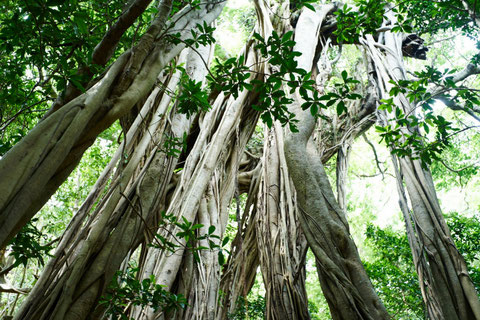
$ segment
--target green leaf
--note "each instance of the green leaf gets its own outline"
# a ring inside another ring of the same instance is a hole
[[[336,108],[337,112],[338,117],[339,116],[345,111],[346,111],[346,109],[345,104],[343,100],[342,100],[340,101],[339,101]]]
[[[227,235],[222,241],[222,247],[226,245],[229,241],[229,237]]]
[[[261,116],[262,120],[266,123],[269,128],[271,128],[273,124],[273,120],[271,116],[270,112],[264,112]]]
[[[285,33],[282,38],[282,42],[286,42],[292,38],[293,32],[294,31],[289,31]]]
[[[192,230],[194,230],[202,228],[204,225],[202,224],[196,224],[192,226],[191,229]]]
[[[225,263],[225,257],[221,249],[218,254],[218,261],[220,266],[223,266]]]

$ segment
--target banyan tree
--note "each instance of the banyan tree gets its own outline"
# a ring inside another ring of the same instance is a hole
[[[260,269],[265,290],[265,319],[310,319],[306,273],[306,250],[313,252],[318,281],[333,319],[392,319],[366,271],[350,229],[346,188],[349,156],[357,138],[376,127],[391,153],[399,201],[424,306],[430,319],[480,319],[480,302],[463,257],[456,247],[442,211],[429,167],[454,131],[444,119],[427,110],[437,101],[443,101],[448,108],[465,111],[478,120],[475,94],[454,96],[464,88],[462,81],[480,72],[474,58],[463,70],[441,74],[437,71],[412,73],[406,69],[406,60],[426,60],[428,49],[421,37],[450,28],[476,34],[478,18],[475,1],[354,1],[348,4],[326,1],[253,1],[256,22],[238,57],[217,60],[212,31],[226,1],[185,2],[132,0],[122,6],[88,53],[88,60],[71,67],[72,76],[34,126],[0,159],[0,236],[3,255],[9,242],[35,216],[80,162],[82,156],[103,131],[119,120],[121,131],[118,148],[81,205],[77,207],[31,290],[9,289],[25,296],[13,319],[229,319],[249,293]],[[48,13],[60,11],[66,4],[56,1],[39,1],[38,7],[21,6],[40,28]],[[355,52],[357,60],[351,70],[335,71],[346,47]],[[332,184],[324,165],[335,157],[336,182]],[[231,240],[226,237],[227,226],[233,211],[237,230]],[[120,295],[118,290],[126,279],[140,285]],[[134,27],[132,44],[126,46],[122,41]],[[428,134],[430,130],[438,132],[434,142]],[[56,81],[53,76],[40,86]],[[117,306],[111,301],[128,301]],[[6,266],[0,276],[9,273]]]

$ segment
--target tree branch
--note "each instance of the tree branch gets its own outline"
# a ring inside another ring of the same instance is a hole
[[[131,5],[131,6],[122,13],[115,24],[110,28],[94,49],[92,56],[91,64],[81,66],[77,72],[77,74],[86,77],[82,84],[85,88],[94,74],[91,69],[92,65],[104,66],[112,56],[121,38],[125,32],[145,10],[152,0],[136,0]],[[45,116],[45,118],[82,93],[81,91],[70,82],[69,82],[64,92],[64,94],[59,96]]]
[[[384,176],[385,170],[382,170],[380,163],[384,163],[380,161],[377,154],[376,149],[372,142],[368,139],[365,133],[363,133],[362,136],[364,140],[371,148],[373,152],[375,159],[376,165],[379,171],[382,176],[382,180],[383,179],[386,177]]]

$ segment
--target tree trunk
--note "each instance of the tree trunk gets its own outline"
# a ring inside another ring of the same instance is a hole
[[[305,287],[305,259],[307,248],[305,237],[300,228],[295,197],[295,191],[291,183],[283,151],[283,130],[277,121],[272,128],[265,130],[265,136],[263,162],[263,169],[256,213],[257,240],[260,256],[260,263],[266,291],[266,308],[265,313],[266,319],[283,319],[287,320],[302,319],[309,319],[307,294]]]
[[[123,168],[123,159],[119,163],[115,177],[111,183],[109,189],[99,203],[82,230],[78,231],[84,218],[100,195],[100,190],[94,190],[75,217],[57,249],[55,257],[49,263],[31,294],[24,304],[15,319],[82,319],[103,317],[101,308],[95,311],[98,301],[128,253],[139,245],[145,237],[150,241],[158,223],[170,181],[178,159],[167,155],[166,151],[161,149],[166,138],[172,136],[180,139],[189,128],[191,120],[187,119],[185,115],[178,115],[174,109],[167,111],[172,98],[162,90],[155,88],[150,95],[140,113],[128,132],[123,148],[119,148],[118,153],[126,152],[129,156],[128,164]],[[204,78],[206,70],[201,59],[192,51],[187,63],[187,70],[193,70],[192,78],[198,80]],[[176,89],[179,75],[175,74],[166,85],[171,92]],[[97,183],[96,187],[101,187],[107,179],[111,168],[107,168],[105,173]],[[150,124],[146,127],[141,125],[143,121],[148,120]],[[112,164],[118,161],[119,153],[112,160]],[[135,139],[135,143],[130,142],[129,138]],[[204,53],[208,56],[209,48]],[[174,120],[167,121],[168,117]],[[182,54],[184,60],[186,54]]]
[[[420,160],[407,157],[398,158],[396,155],[392,155],[396,170],[401,209],[405,218],[407,233],[419,279],[420,286],[429,316],[433,319],[480,319],[480,302],[472,282],[468,274],[465,261],[456,248],[445,221],[436,195],[432,177],[430,171],[422,166]],[[406,71],[403,65],[402,41],[404,35],[396,33],[385,32],[383,37],[384,41],[381,45],[389,49],[381,52],[376,45],[375,40],[369,35],[363,44],[375,65],[381,99],[389,98],[388,93],[392,86],[390,80],[398,81],[406,79]],[[404,95],[401,94],[393,99],[395,103],[406,115],[414,112],[415,106],[411,104]],[[385,124],[394,122],[395,115],[382,112],[382,120]],[[405,183],[413,210],[408,209],[403,183]],[[405,134],[409,134],[408,128],[403,128]],[[418,128],[410,128],[411,131]]]
[[[296,101],[289,109],[300,121],[298,127],[299,133],[286,133],[285,144],[285,157],[296,189],[301,225],[310,246],[316,258],[318,271],[323,292],[328,302],[333,319],[388,319],[389,317],[382,303],[375,292],[362,264],[355,245],[350,236],[348,225],[343,211],[336,201],[321,162],[320,157],[313,143],[309,141],[315,125],[315,120],[308,110],[304,112],[301,108],[301,99],[297,91]],[[315,39],[319,36],[318,31],[326,15],[335,8],[331,5],[326,5],[321,8],[320,12],[314,13],[305,9],[300,16],[295,31],[296,51],[302,52],[302,56],[298,57],[298,67],[308,70],[312,70],[316,43],[312,43],[311,31],[316,29]]]
[[[199,120],[200,131],[179,178],[178,183],[166,212],[175,216],[199,223],[210,222],[216,227],[216,234],[222,237],[228,221],[228,207],[235,191],[235,180],[242,153],[247,142],[254,130],[259,114],[249,107],[255,100],[255,96],[250,95],[247,91],[242,91],[236,99],[232,96],[226,97],[221,93],[215,102],[212,109]],[[158,283],[165,285],[168,290],[186,295],[188,300],[195,299],[195,307],[200,306],[198,310],[187,309],[185,314],[179,312],[175,315],[169,315],[168,318],[196,318],[209,319],[217,308],[208,304],[218,302],[219,267],[216,263],[216,252],[202,252],[200,258],[213,264],[204,266],[200,263],[189,264],[189,252],[184,251],[185,239],[177,239],[181,246],[173,255],[158,249],[150,248],[143,268],[142,278],[154,274]],[[246,65],[256,65],[258,74],[263,72],[252,50],[247,53]],[[160,313],[154,314],[152,310],[144,311],[142,316],[138,309],[135,314],[141,319],[156,319],[162,317]],[[172,226],[163,236],[168,238],[177,233],[176,227]],[[189,272],[179,272],[188,268]],[[206,230],[211,225],[204,225]]]
[[[35,214],[65,180],[78,163],[86,149],[93,143],[97,135],[126,113],[141,99],[147,96],[161,71],[185,47],[183,43],[176,45],[168,42],[166,38],[169,32],[180,33],[183,40],[192,36],[190,32],[198,24],[211,23],[221,11],[226,2],[206,2],[194,10],[188,6],[169,21],[175,21],[174,25],[167,21],[170,12],[171,2],[166,1],[147,32],[133,49],[121,55],[98,82],[81,95],[71,101],[42,121],[33,129],[0,160],[0,235],[0,247],[4,247],[8,242]]]
[[[223,269],[220,285],[220,296],[219,309],[216,319],[219,320],[227,319],[228,316],[235,313],[242,299],[245,301],[248,293],[251,289],[255,281],[256,274],[259,264],[259,251],[256,234],[256,213],[257,209],[256,205],[261,175],[261,162],[259,162],[256,167],[251,173],[251,177],[248,181],[248,188],[245,188],[248,196],[242,216],[238,215],[238,228],[237,233],[231,244],[229,259]],[[241,205],[237,203],[237,206]]]

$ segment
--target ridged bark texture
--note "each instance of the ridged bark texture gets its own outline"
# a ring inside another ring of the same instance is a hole
[[[295,191],[291,182],[283,150],[283,130],[278,122],[270,129],[265,129],[265,134],[262,174],[256,214],[257,240],[260,256],[260,264],[266,292],[266,303],[265,318],[273,320],[286,320],[309,319],[307,293],[305,287],[305,258],[307,247],[306,239],[300,227],[296,204]]]
[[[158,37],[165,28],[172,27],[175,33],[179,32],[182,40],[192,37],[190,31],[203,22],[210,24],[222,10],[225,2],[207,1],[194,10],[188,6],[169,21],[175,21],[175,26],[171,26],[166,22],[170,12],[170,6],[162,7],[146,34],[140,39],[138,45],[121,55],[110,67],[103,78],[81,95],[71,101],[42,121],[33,129],[0,160],[0,225],[0,248],[5,246],[8,242],[35,214],[46,202],[77,165],[85,151],[102,131],[128,112],[140,100],[148,96],[159,74],[166,65],[184,49],[184,43],[175,45],[166,41],[165,36]]]
[[[405,219],[407,234],[412,251],[414,263],[419,277],[420,286],[429,316],[433,319],[447,320],[466,319],[480,319],[480,301],[468,273],[465,261],[456,248],[443,216],[436,194],[431,173],[419,160],[409,156],[400,158],[393,154],[393,159],[396,170],[401,209]],[[403,62],[402,44],[403,34],[393,33],[387,31],[378,39],[383,39],[382,43],[378,44],[370,35],[362,42],[375,67],[380,99],[390,98],[388,93],[392,86],[390,80],[398,81],[407,79],[407,74]],[[396,107],[400,108],[405,115],[415,112],[415,107],[403,94],[399,94],[394,100]],[[383,123],[395,123],[395,116],[382,111],[380,115]],[[403,133],[410,134],[410,130],[418,131],[418,128],[403,128]],[[413,208],[409,208],[405,193],[405,186]],[[389,16],[390,22],[395,20],[393,16]],[[378,45],[389,49],[380,50]]]
[[[54,258],[49,262],[32,292],[17,314],[15,319],[82,319],[103,318],[102,308],[97,308],[97,303],[117,270],[130,251],[135,249],[144,239],[151,241],[159,222],[169,184],[178,160],[161,149],[167,136],[181,139],[189,129],[190,122],[185,115],[176,114],[176,108],[167,111],[172,98],[164,91],[156,87],[151,93],[136,120],[130,128],[126,138],[102,176],[64,234]],[[186,51],[180,59],[189,61],[186,67],[187,71],[195,71],[190,75],[197,80],[204,78],[207,69],[190,69],[191,64],[196,65],[201,61],[194,52],[188,60]],[[178,83],[179,77],[178,73],[165,76],[168,90],[173,91]],[[108,189],[102,197],[101,193],[117,161],[117,169]],[[120,155],[125,152],[129,155],[126,166]],[[98,199],[98,205],[87,219],[87,214]],[[205,53],[208,58],[209,49]]]
[[[355,245],[350,235],[347,221],[344,212],[337,203],[322,165],[318,151],[310,140],[315,124],[315,120],[309,110],[303,111],[301,107],[301,98],[297,92],[295,96],[296,101],[289,109],[300,121],[298,126],[299,132],[286,134],[285,143],[285,158],[296,189],[300,222],[308,242],[316,258],[318,272],[323,292],[328,303],[333,319],[390,319],[385,308],[375,292],[362,264]],[[328,13],[335,8],[331,5],[325,5],[318,9],[316,13],[306,10],[301,13],[295,31],[296,51],[302,52],[302,56],[298,57],[298,66],[308,71],[312,69],[316,43],[312,43],[312,31],[316,31],[313,38],[317,38],[323,20]]]

